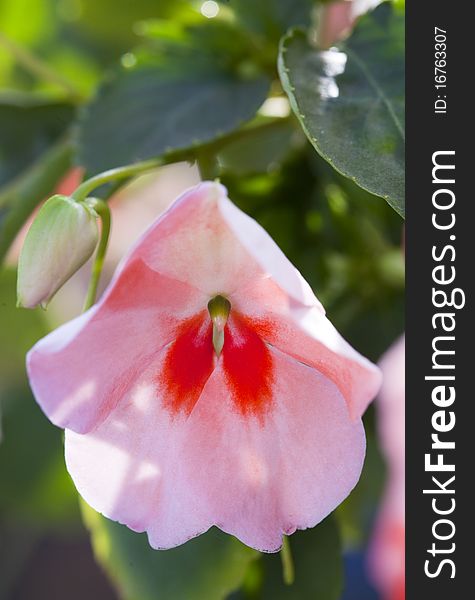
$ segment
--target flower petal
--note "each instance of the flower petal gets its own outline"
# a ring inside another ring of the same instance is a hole
[[[147,530],[152,546],[162,548],[173,547],[206,530],[214,524],[252,547],[265,551],[276,551],[280,547],[283,533],[314,526],[338,505],[356,484],[361,471],[365,447],[364,432],[360,421],[351,421],[343,399],[335,385],[319,373],[270,347],[276,375],[273,384],[272,410],[267,412],[264,419],[242,414],[228,390],[225,371],[220,360],[191,413],[171,414],[163,397],[158,397],[154,372],[164,364],[165,350],[160,364],[155,364],[102,425],[86,436],[66,432],[66,453],[68,468],[80,493],[96,510],[139,531]]]
[[[37,401],[54,424],[83,433],[90,430],[105,418],[143,370],[164,346],[173,339],[179,323],[206,301],[186,284],[172,280],[151,270],[139,259],[131,259],[124,267],[99,304],[84,314],[59,328],[41,340],[30,350],[27,360],[28,376]]]
[[[290,316],[273,314],[267,315],[265,331],[263,335],[264,339],[290,356],[317,369],[337,385],[346,401],[352,418],[360,418],[380,388],[382,376],[379,368],[356,351],[348,344],[322,312],[315,308],[294,308],[290,309]]]
[[[189,190],[173,203],[166,213],[147,230],[131,251],[130,257],[139,257],[151,268],[163,274],[193,286],[212,297],[220,293],[231,294],[252,284],[257,280],[273,277],[285,291],[301,304],[321,307],[307,283],[267,233],[259,224],[236,207],[227,197],[226,187],[216,183],[205,182]]]
[[[377,516],[369,551],[369,566],[372,579],[385,598],[404,598],[405,560],[405,401],[405,336],[401,336],[385,353],[379,363],[384,376],[383,384],[377,402],[378,427],[381,445],[386,461],[388,474],[386,486],[380,510]]]
[[[236,207],[226,196],[220,198],[219,209],[221,214],[235,237],[245,249],[250,257],[259,265],[267,277],[271,277],[287,294],[297,302],[305,306],[316,306],[323,312],[323,308],[307,282],[287,258],[267,232],[253,219]],[[246,284],[242,281],[241,288]]]
[[[181,544],[207,530],[213,524],[189,490],[185,472],[187,468],[183,455],[183,446],[193,423],[187,411],[170,410],[169,390],[165,381],[156,376],[165,369],[168,348],[164,348],[151,365],[140,374],[134,384],[124,395],[118,405],[108,418],[93,431],[87,434],[80,434],[65,430],[65,452],[67,468],[81,496],[95,509],[107,517],[125,524],[135,531],[148,531],[155,548],[170,548]],[[196,449],[195,459],[199,457],[199,449]]]
[[[361,355],[348,344],[327,318],[318,305],[310,307],[294,302],[272,279],[255,281],[253,286],[239,292],[230,298],[231,303],[238,310],[251,317],[255,329],[266,342],[292,357],[318,370],[336,384],[346,401],[352,417],[357,418],[361,416],[378,391],[381,384],[381,373],[378,367]]]
[[[349,493],[359,479],[365,452],[365,438],[361,420],[351,421],[342,397],[335,385],[321,374],[270,347],[275,372],[272,407],[263,420],[240,415],[226,390],[224,370],[216,369],[192,415],[197,425],[190,429],[185,450],[189,466],[189,490],[207,507],[216,525],[248,545],[262,551],[275,551],[280,548],[283,534],[314,526],[329,514]]]
[[[226,189],[218,183],[203,183],[190,189],[174,202],[168,210],[145,232],[132,249],[128,259],[140,258],[153,270],[171,278],[185,283],[206,294],[208,299],[222,292],[228,293],[246,281],[257,276],[257,266],[250,263],[247,254],[220,216],[217,206],[226,195]]]

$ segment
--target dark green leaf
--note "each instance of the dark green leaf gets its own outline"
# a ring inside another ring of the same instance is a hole
[[[165,551],[153,550],[149,545],[145,534],[137,534],[121,525],[106,519],[84,504],[83,508],[86,523],[91,531],[93,545],[96,557],[106,570],[125,600],[220,600],[239,586],[249,565],[256,558],[257,553],[243,545],[234,538],[214,529],[196,538],[177,548]]]
[[[235,175],[258,173],[265,173],[277,169],[293,149],[298,148],[304,138],[288,120],[283,119],[280,121],[271,121],[268,126],[247,130],[242,130],[241,138],[226,145],[218,155],[218,159],[222,169]]]
[[[0,511],[3,516],[20,522],[26,527],[33,522],[36,527],[58,523],[64,528],[66,522],[77,517],[77,496],[64,466],[63,447],[60,430],[49,423],[29,391],[25,371],[25,354],[37,340],[49,331],[42,311],[29,311],[16,309],[16,273],[12,270],[0,270],[0,330],[2,334],[2,343],[0,347],[0,409],[2,420],[2,439],[0,445]]]
[[[343,587],[343,572],[340,539],[338,530],[334,518],[330,516],[314,528],[304,531],[300,531],[290,536],[289,541],[293,558],[295,577],[294,583],[290,585],[284,584],[283,577],[282,559],[280,553],[262,555],[261,559],[250,567],[243,586],[241,590],[231,596],[231,600],[339,600]]]
[[[54,191],[55,187],[71,166],[72,152],[71,145],[67,142],[58,142],[46,152],[28,169],[0,191],[0,264],[20,229],[38,204]]]
[[[292,31],[282,40],[279,59],[280,76],[293,108],[312,145],[333,167],[365,189],[384,198],[400,215],[404,216],[404,17],[386,3],[360,21],[353,35],[340,51],[333,50],[322,52],[311,47],[303,31]]]
[[[27,94],[13,93],[0,96],[0,129],[2,133],[0,140],[0,263],[19,230],[36,206],[51,193],[59,180],[71,165],[71,147],[66,143],[61,141],[74,116],[75,109],[70,103],[49,101]]]
[[[0,598],[4,600],[11,597],[11,592],[15,582],[31,555],[38,540],[38,532],[21,528],[15,528],[7,526],[0,522]]]
[[[313,5],[313,0],[231,0],[222,3],[231,7],[240,21],[251,30],[257,33],[265,35],[266,37],[276,41],[286,32],[288,28],[296,25],[305,26],[310,23],[310,18]]]
[[[234,130],[253,117],[267,95],[269,81],[249,59],[248,49],[242,44],[242,34],[226,24],[214,23],[189,28],[175,40],[170,40],[170,32],[152,40],[147,49],[135,52],[137,63],[128,69],[124,68],[103,85],[97,97],[86,109],[80,122],[79,141],[79,161],[91,172],[98,172],[108,168],[163,155],[170,152],[199,146]]]
[[[340,542],[338,529],[333,518],[329,517],[323,522],[312,529],[296,533],[289,538],[294,562],[295,574],[295,582],[290,586],[283,584],[281,558],[278,554],[264,556],[264,585],[262,595],[262,600],[314,600],[336,600],[340,598],[343,586],[343,574]]]
[[[0,96],[0,188],[28,168],[48,149],[61,137],[73,119],[74,113],[73,107],[69,103],[37,100],[26,95],[15,95]]]

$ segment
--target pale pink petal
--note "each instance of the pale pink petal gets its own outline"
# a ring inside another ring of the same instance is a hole
[[[150,531],[155,527],[160,528],[160,538],[154,540],[154,548],[169,548],[183,543],[208,529],[212,524],[208,519],[208,513],[201,508],[190,491],[184,472],[187,468],[183,455],[183,446],[190,429],[191,424],[186,414],[176,415],[167,410],[164,399],[157,395],[156,375],[163,366],[165,351],[162,351],[154,364],[144,371],[105,422],[87,435],[66,431],[65,440],[65,450],[67,467],[80,494],[93,508],[110,518],[125,524],[137,532]]]
[[[227,190],[220,184],[205,182],[186,192],[172,204],[168,211],[147,230],[134,247],[128,258],[139,257],[151,268],[174,279],[185,282],[211,296],[221,293],[231,294],[262,279],[273,278],[287,294],[303,305],[322,307],[307,283],[261,226],[254,220],[238,209],[227,197]]]
[[[232,397],[221,361],[208,381],[200,398],[190,413],[170,414],[163,386],[157,396],[157,380],[153,373],[163,367],[164,358],[147,373],[103,424],[89,435],[66,434],[66,451],[68,468],[80,493],[96,510],[139,531],[147,530],[151,545],[162,549],[175,546],[215,525],[253,547],[265,551],[276,551],[280,547],[283,533],[314,526],[338,505],[356,484],[362,467],[365,445],[363,428],[360,421],[351,421],[342,397],[335,386],[322,375],[273,349],[269,349],[274,367],[271,402],[262,416],[242,414]]]
[[[385,491],[381,508],[376,520],[369,551],[369,566],[371,578],[377,588],[382,594],[384,600],[404,600],[405,562],[405,529],[404,506],[405,501],[404,486],[404,479],[396,478],[390,478]]]
[[[319,16],[317,41],[320,48],[326,49],[337,43],[349,34],[354,23],[353,7],[351,1],[345,0],[341,0],[321,7]]]
[[[371,576],[377,587],[383,594],[383,598],[389,600],[404,599],[405,561],[405,337],[401,336],[381,358],[380,364],[383,374],[383,384],[377,400],[378,426],[381,444],[387,465],[387,481],[381,508],[378,514],[369,553],[369,564]]]
[[[382,448],[392,471],[402,472],[404,478],[405,456],[405,338],[403,334],[389,349],[380,360],[379,365],[383,373],[383,381],[377,401],[378,427]]]
[[[317,39],[319,47],[325,49],[339,42],[350,34],[355,24],[357,18],[363,14],[375,8],[383,0],[340,0],[322,6],[320,10],[318,26]]]
[[[343,399],[337,388],[324,376],[271,348],[270,352],[274,363],[275,375],[272,392],[272,404],[262,421],[235,415],[225,386],[226,378],[222,370],[217,370],[208,384],[192,416],[202,427],[195,427],[188,441],[187,453],[190,458],[190,486],[196,496],[203,499],[219,527],[252,547],[264,551],[275,551],[280,548],[283,534],[314,526],[329,514],[350,492],[359,479],[365,452],[365,438],[361,420],[351,421]],[[200,457],[195,456],[199,447]]]
[[[66,431],[67,466],[81,495],[96,509],[138,531],[147,531],[153,547],[167,548],[177,545],[215,525],[256,548],[273,552],[280,547],[282,534],[317,524],[346,497],[360,476],[364,453],[364,433],[359,417],[379,385],[379,371],[349,346],[333,328],[306,282],[259,225],[232,206],[220,184],[204,183],[184,194],[143,236],[124,259],[102,300],[88,313],[39,342],[28,355],[28,370],[35,396],[53,422],[73,431]],[[214,354],[208,301],[217,294],[225,295],[232,304],[219,360]]]
[[[226,196],[221,196],[219,204],[219,210],[230,230],[255,263],[260,266],[263,275],[267,278],[271,278],[288,296],[304,306],[316,306],[323,312],[323,308],[315,296],[309,285],[299,272],[287,258],[265,230],[253,219],[236,207]],[[241,283],[240,290],[244,290],[246,282]]]
[[[322,312],[315,308],[309,309],[299,307],[290,310],[290,316],[269,314],[268,319],[272,326],[268,328],[268,335],[264,336],[267,341],[291,356],[317,369],[337,385],[346,401],[352,418],[359,418],[365,411],[367,407],[378,391],[381,383],[381,374],[378,368],[349,345]]]
[[[151,226],[137,242],[126,260],[137,257],[144,261],[150,268],[164,275],[188,284],[210,297],[222,293],[229,293],[244,283],[258,276],[258,265],[250,261],[243,248],[219,214],[218,203],[226,197],[226,189],[218,183],[203,183],[186,192],[172,204],[170,208]]]
[[[287,296],[277,284],[270,279],[255,281],[252,287],[245,288],[230,297],[231,304],[242,313],[251,315],[262,338],[285,353],[308,365],[317,369],[336,384],[347,402],[352,418],[359,418],[378,391],[381,384],[381,370],[351,347],[338,332],[318,306],[309,307],[300,305]]]
[[[204,183],[185,193],[144,235],[124,260],[99,307],[90,312],[88,317],[54,332],[33,349],[28,360],[30,378],[37,399],[55,424],[85,432],[105,416],[140,370],[160,347],[172,339],[172,330],[189,307],[195,311],[204,308],[212,295],[224,292],[238,309],[251,314],[267,309],[283,313],[274,318],[275,328],[266,339],[291,355],[319,369],[336,383],[348,402],[352,416],[360,416],[376,391],[379,377],[377,369],[346,344],[325,317],[322,307],[305,281],[263,229],[227,200],[225,189],[218,184]],[[138,273],[133,275],[134,265],[140,265],[145,274],[143,284]],[[71,337],[71,327],[81,331],[65,346],[64,336]],[[120,293],[123,303],[112,302]],[[60,359],[57,345],[62,345]],[[66,378],[64,365],[69,365]]]
[[[35,397],[52,422],[59,426],[83,433],[88,431],[107,416],[146,366],[163,346],[173,339],[176,328],[184,318],[206,304],[207,299],[185,284],[163,276],[151,270],[139,259],[132,258],[124,267],[100,303],[83,315],[59,328],[41,340],[30,350],[27,360],[28,375]]]

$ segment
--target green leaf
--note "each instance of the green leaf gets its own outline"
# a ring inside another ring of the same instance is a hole
[[[196,148],[236,129],[253,117],[267,95],[269,80],[250,59],[250,50],[243,42],[242,33],[227,24],[219,22],[196,26],[189,26],[181,32],[174,32],[176,39],[168,31],[150,41],[147,47],[128,56],[133,66],[121,70],[104,83],[97,96],[85,110],[79,124],[79,160],[91,173],[134,162],[164,155],[173,151]]]
[[[71,104],[63,102],[54,102],[42,100],[23,94],[0,95],[0,129],[2,133],[0,139],[0,187],[4,185],[33,165],[42,155],[48,149],[58,141],[72,121],[74,114],[74,109]]]
[[[16,580],[20,575],[26,563],[30,557],[38,540],[38,532],[33,530],[25,530],[21,527],[15,528],[0,522],[0,598],[4,599],[12,597],[12,589]]]
[[[72,148],[68,141],[58,143],[47,151],[28,169],[8,185],[0,190],[0,264],[17,234],[37,205],[49,195],[70,168],[72,159]]]
[[[217,156],[222,169],[235,175],[245,175],[270,172],[278,168],[290,153],[301,146],[301,142],[306,139],[296,129],[295,125],[286,119],[268,121],[262,119],[262,126],[241,130],[241,137],[225,145],[223,149]]]
[[[100,47],[103,52],[111,53],[111,50],[122,52],[136,42],[136,34],[133,27],[136,23],[146,19],[160,17],[170,19],[175,19],[175,13],[188,4],[189,0],[143,0],[100,0],[81,0],[79,8],[72,2],[70,10],[79,12],[73,22],[76,30],[79,29],[87,34],[88,39],[93,41]]]
[[[2,342],[0,346],[0,394],[7,388],[16,387],[20,384],[25,388],[25,354],[36,341],[48,332],[46,323],[42,311],[33,311],[17,310],[16,305],[16,270],[4,268],[0,270],[0,329],[2,333]]]
[[[63,530],[65,525],[78,517],[77,496],[64,466],[64,454],[60,430],[53,426],[43,414],[32,396],[27,383],[25,371],[25,354],[37,340],[48,332],[44,312],[20,310],[16,308],[16,273],[12,270],[0,270],[0,329],[2,337],[0,348],[0,409],[2,420],[0,448],[0,514],[19,522],[25,527],[32,523],[37,527],[58,524]]]
[[[221,532],[215,528],[177,548],[165,551],[153,550],[149,545],[146,535],[134,533],[124,526],[106,519],[83,503],[84,520],[91,532],[93,546],[97,560],[102,564],[117,587],[123,600],[220,600],[240,586],[247,568],[258,554],[240,543],[236,539]]]
[[[333,518],[330,517],[314,528],[305,531],[297,532],[289,538],[294,563],[295,575],[295,582],[291,585],[285,585],[282,578],[282,570],[281,557],[277,554],[264,556],[262,560],[264,565],[264,583],[261,595],[261,600],[289,600],[310,598],[321,600],[338,600],[341,596],[343,585],[343,573],[340,541],[338,529]]]
[[[310,141],[320,155],[338,171],[355,181],[358,185],[376,195],[383,197],[400,215],[404,216],[405,183],[404,170],[404,16],[396,13],[390,4],[385,3],[373,12],[361,19],[354,33],[341,50],[319,51],[310,45],[304,32],[293,30],[281,42],[279,61],[280,77],[293,109]]]
[[[72,121],[75,110],[71,104],[64,102],[49,101],[25,93],[12,93],[0,95],[0,129],[2,133],[0,140],[0,264],[18,232],[36,206],[52,192],[55,186],[71,165],[71,147],[64,139],[65,133]]]

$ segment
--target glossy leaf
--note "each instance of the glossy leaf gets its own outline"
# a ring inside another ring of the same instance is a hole
[[[129,56],[134,66],[120,70],[102,86],[97,97],[84,111],[79,130],[79,159],[89,172],[98,172],[108,168],[163,155],[173,151],[198,147],[236,129],[254,116],[266,97],[269,85],[268,77],[262,74],[257,66],[249,62],[247,49],[243,44],[242,34],[229,25],[218,23],[187,27],[186,31],[176,33],[177,39],[171,39],[169,28],[148,43],[147,48]]]
[[[240,585],[250,563],[257,557],[258,553],[243,545],[234,538],[214,529],[176,548],[165,551],[154,550],[149,545],[146,535],[134,533],[124,526],[104,518],[83,503],[83,510],[85,521],[91,532],[93,546],[97,559],[103,566],[116,586],[124,600],[167,600],[171,599],[202,600],[221,600]]]
[[[294,124],[282,118],[281,122],[277,121],[263,121],[263,126],[254,129],[242,130],[242,136],[235,141],[225,145],[223,149],[217,156],[222,169],[235,175],[241,175],[270,172],[278,168],[290,153],[301,146],[304,136],[298,132]]]
[[[313,146],[333,167],[365,189],[384,198],[400,215],[404,215],[404,17],[386,3],[361,19],[354,33],[341,50],[319,51],[310,45],[303,31],[292,31],[282,40],[279,59],[280,76],[295,113]]]

